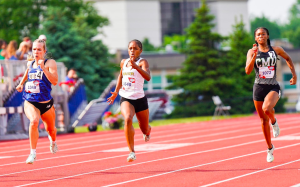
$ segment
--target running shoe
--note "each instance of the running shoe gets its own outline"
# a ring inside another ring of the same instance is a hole
[[[36,161],[36,154],[30,154],[27,159],[26,162],[26,164],[33,164],[34,161]]]
[[[150,139],[150,135],[147,135],[143,134],[143,138],[145,142],[148,142]]]
[[[273,134],[274,138],[278,137],[280,134],[280,129],[277,122],[277,120],[275,117],[276,122],[275,123],[271,125],[273,130]]]
[[[50,146],[50,151],[53,155],[54,154],[59,151],[58,147],[56,143],[57,142],[53,143],[51,141]]]
[[[134,152],[130,152],[130,153],[127,159],[128,162],[132,162],[132,161],[136,160],[136,157]]]
[[[274,158],[273,153],[275,148],[273,144],[272,143],[272,148],[270,151],[268,148],[267,153],[267,162],[273,162],[274,160]]]

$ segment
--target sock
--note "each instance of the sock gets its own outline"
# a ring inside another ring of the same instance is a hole
[[[52,141],[52,144],[55,144],[56,142],[57,141]]]
[[[31,149],[30,154],[36,154],[36,149]]]
[[[272,144],[272,148],[268,148],[268,150],[270,150],[274,147],[273,146]]]

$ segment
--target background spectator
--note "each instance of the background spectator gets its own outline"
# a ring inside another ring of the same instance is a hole
[[[32,51],[32,42],[29,37],[24,37],[23,40],[25,42],[28,44],[28,53],[31,53]]]
[[[7,46],[5,41],[1,39],[0,40],[0,60],[4,60],[5,58],[5,50],[6,46]]]
[[[29,47],[27,42],[23,41],[22,43],[21,41],[18,51],[16,53],[17,58],[20,60],[26,60],[28,55]]]
[[[45,43],[47,39],[45,35],[40,35],[38,39],[41,39],[45,41]]]
[[[13,41],[10,41],[7,47],[6,52],[5,59],[12,60],[18,60],[17,56],[16,58],[17,46],[17,42],[15,40],[11,40]]]
[[[78,78],[77,73],[76,75],[76,70],[72,68],[68,71],[66,78],[66,82],[70,81],[68,82],[74,82],[74,84],[75,84]]]

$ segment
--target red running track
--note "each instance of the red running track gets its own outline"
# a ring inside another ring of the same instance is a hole
[[[57,187],[74,186],[116,186],[145,187],[156,186],[160,187],[177,186],[191,187],[196,186],[226,186],[230,187],[237,186],[264,186],[281,187],[300,186],[300,114],[294,114],[276,115],[281,131],[280,137],[271,140],[275,147],[274,155],[276,159],[271,163],[266,163],[266,150],[267,146],[264,140],[258,116],[195,123],[181,124],[158,127],[153,127],[150,142],[144,143],[140,130],[136,129],[135,145],[137,160],[128,164],[126,160],[129,152],[125,140],[124,132],[120,130],[79,134],[58,135],[57,140],[60,151],[52,156],[49,150],[49,142],[47,138],[39,138],[37,153],[37,161],[32,165],[24,164],[29,152],[29,140],[0,142],[0,186],[53,186]]]

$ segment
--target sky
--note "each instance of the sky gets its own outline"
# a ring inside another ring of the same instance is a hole
[[[250,19],[254,17],[259,17],[263,14],[272,21],[278,20],[279,23],[287,23],[288,18],[289,14],[288,14],[290,7],[298,0],[248,0],[248,11],[250,18]]]

